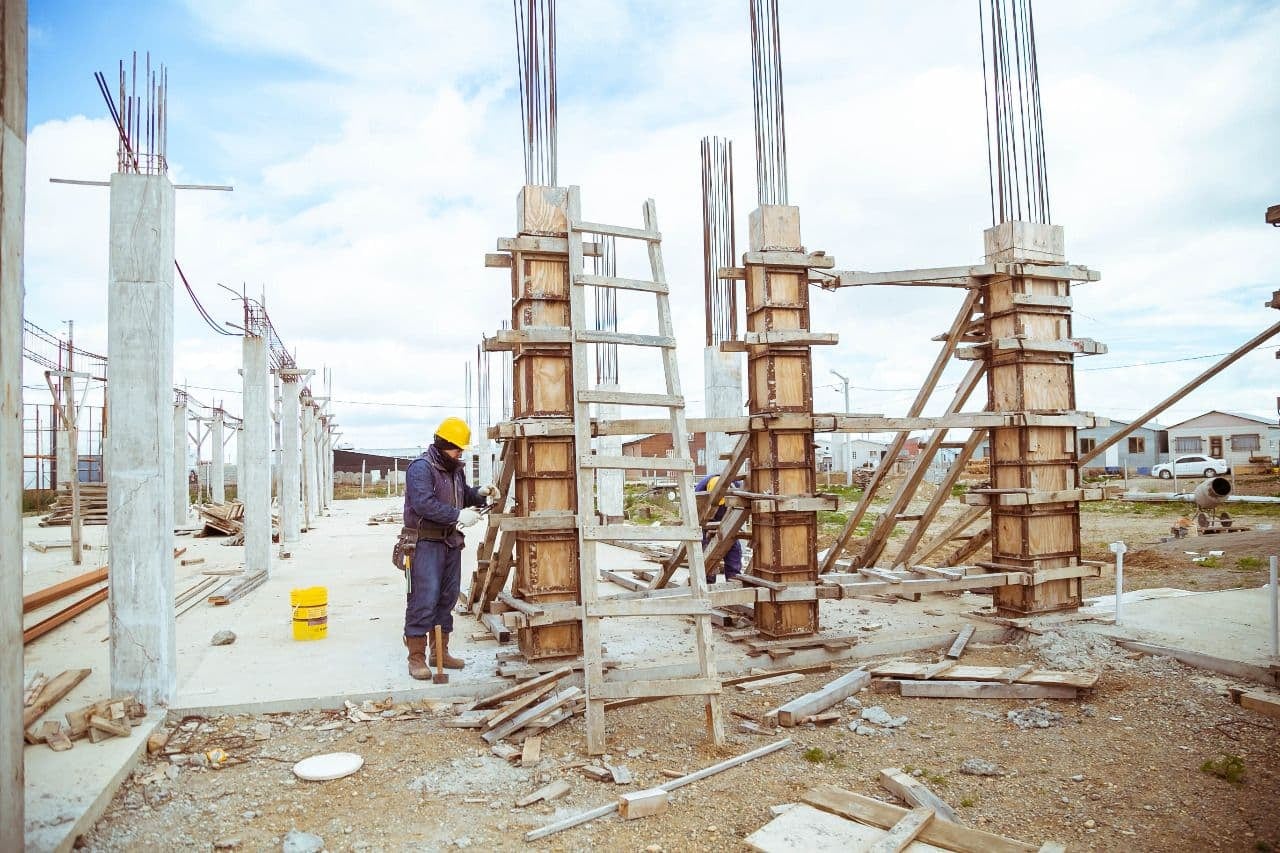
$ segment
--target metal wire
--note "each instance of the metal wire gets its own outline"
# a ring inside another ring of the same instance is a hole
[[[786,143],[777,0],[750,0],[755,141],[758,201],[760,205],[788,205],[786,162]]]
[[[734,202],[732,141],[716,137],[704,137],[701,141],[703,236],[704,252],[704,304],[707,347],[737,338],[737,288],[734,281],[721,279],[719,273],[720,268],[733,266],[736,255],[733,224]]]
[[[1031,0],[979,0],[979,17],[987,133],[989,178],[993,224],[1012,220],[1051,223],[1037,56]]]
[[[608,287],[595,287],[595,313],[594,324],[596,330],[617,331],[618,325],[616,288]],[[595,344],[596,376],[596,385],[617,384],[619,380],[618,361],[618,345],[614,343]],[[599,254],[593,258],[595,275],[616,277],[616,242],[613,236],[596,235],[600,248]]]
[[[525,182],[529,185],[557,186],[557,123],[555,13],[555,0],[513,0],[523,129]]]

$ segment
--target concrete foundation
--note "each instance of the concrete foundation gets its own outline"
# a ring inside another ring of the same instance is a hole
[[[7,0],[0,8],[0,175],[0,399],[0,850],[21,850],[24,846],[24,777],[22,721],[23,670],[22,615],[23,573],[22,483],[23,475],[22,396],[23,278],[27,64],[27,16],[25,0]]]
[[[282,374],[281,393],[281,451],[279,503],[282,545],[296,543],[300,538],[300,519],[302,514],[300,464],[300,435],[299,426],[301,382],[297,371],[289,371]]]
[[[211,438],[211,458],[209,481],[211,500],[215,503],[225,503],[225,425],[224,414],[221,409],[215,409],[210,430]]]
[[[625,471],[617,469],[598,469],[596,474],[597,508],[605,523],[620,521],[624,515],[624,493]],[[622,456],[622,436],[601,436],[596,439],[598,454],[604,456]],[[610,419],[615,420],[621,418],[621,406],[614,404],[598,404],[596,408],[596,417],[603,420]],[[606,391],[620,390],[618,383],[604,383],[599,386],[599,390]]]
[[[250,573],[270,569],[271,524],[270,429],[271,420],[269,375],[267,369],[267,343],[265,337],[247,333],[243,336],[243,426],[238,435],[242,440],[243,451],[237,472],[237,493],[244,506],[245,572]]]
[[[742,375],[742,358],[738,353],[722,353],[716,345],[704,348],[705,413],[708,418],[741,417],[744,413],[744,399]],[[713,473],[722,470],[725,463],[721,456],[730,452],[735,441],[735,437],[722,433],[708,433],[706,437],[706,470]]]
[[[189,510],[190,497],[187,462],[187,428],[188,406],[184,393],[173,406],[173,501],[174,523],[179,526],[185,523]]]
[[[112,423],[105,442],[109,518],[111,631],[111,695],[133,695],[146,706],[168,705],[176,686],[173,553],[173,419],[172,410],[174,227],[174,189],[166,175],[116,174],[111,177],[108,318],[108,358],[112,369],[106,397]]]

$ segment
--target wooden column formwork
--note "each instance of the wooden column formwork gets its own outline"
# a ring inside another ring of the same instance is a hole
[[[1079,500],[1040,501],[1079,488],[1075,428],[1068,426],[1011,426],[990,429],[992,564],[1032,572],[1080,565]],[[989,407],[992,412],[1070,413],[1076,410],[1069,281],[1044,277],[1009,274],[986,278],[982,291],[987,337],[985,352]],[[1062,227],[1022,222],[1006,222],[985,231],[987,262],[1034,265],[1061,264],[1064,260]],[[993,601],[1001,615],[1025,615],[1079,608],[1083,582],[1078,576],[1029,585],[996,586]],[[1025,503],[1004,502],[999,491],[1026,494]]]
[[[567,337],[570,327],[570,286],[568,268],[566,189],[553,187],[525,186],[518,196],[518,239],[504,242],[511,256],[512,327],[516,332],[554,329],[566,332],[565,343],[515,343],[513,349],[513,417],[516,421],[561,420],[572,422],[574,407],[572,352]],[[577,511],[577,453],[574,436],[513,437],[515,517],[555,514],[574,515]],[[532,603],[581,603],[577,530],[570,516],[562,529],[514,530],[514,596]],[[582,655],[581,623],[569,621],[559,624],[520,628],[518,635],[519,650],[529,660]]]
[[[817,484],[812,423],[803,428],[773,429],[768,424],[769,416],[813,413],[811,346],[801,342],[810,328],[808,281],[812,257],[805,254],[800,237],[799,209],[795,207],[767,205],[750,214],[750,251],[744,257],[748,371],[748,408],[751,416],[764,416],[763,427],[750,430],[750,492],[782,496],[813,496]],[[758,502],[752,508],[752,574],[769,582],[797,585],[817,583],[817,519],[815,511],[763,511]],[[819,629],[818,600],[805,601],[757,601],[754,606],[756,627],[765,636],[786,637],[812,634]],[[753,344],[753,339],[787,340],[787,333],[793,333],[792,342]]]

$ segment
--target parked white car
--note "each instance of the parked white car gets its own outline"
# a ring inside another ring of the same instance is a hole
[[[1165,463],[1154,466],[1151,470],[1152,475],[1165,479],[1172,479],[1175,473],[1179,477],[1211,477],[1230,472],[1230,467],[1226,460],[1211,457],[1204,455],[1196,454],[1180,456],[1174,459],[1173,463]]]

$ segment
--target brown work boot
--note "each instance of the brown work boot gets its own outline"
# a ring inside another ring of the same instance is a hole
[[[429,680],[432,674],[426,658],[427,637],[410,637],[406,636],[403,641],[408,651],[408,671],[411,677],[418,680]]]
[[[466,663],[460,658],[451,656],[449,652],[449,644],[450,632],[441,632],[442,640],[442,657],[443,667],[447,669],[462,670]],[[433,639],[432,644],[430,664],[435,665],[436,657]]]

